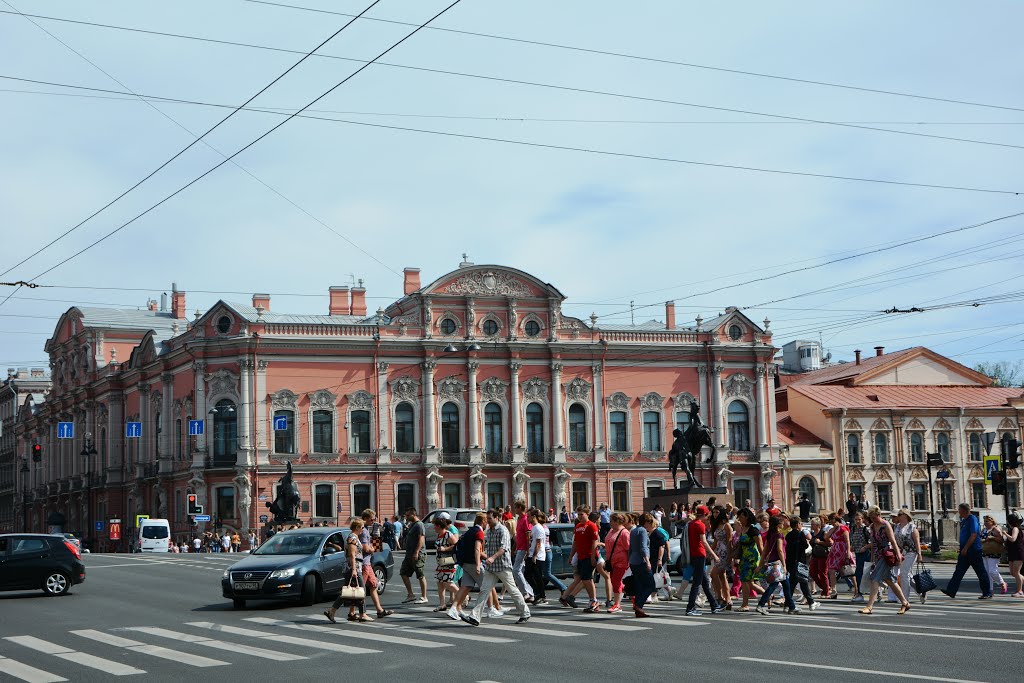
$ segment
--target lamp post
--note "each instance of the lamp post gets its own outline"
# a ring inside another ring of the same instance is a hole
[[[89,548],[91,552],[95,546],[94,539],[93,503],[92,499],[93,477],[93,469],[91,456],[98,455],[93,442],[91,432],[86,432],[85,439],[80,455],[85,458],[88,465],[86,473],[87,487],[87,523]]]
[[[928,477],[928,493],[929,497],[931,549],[933,553],[937,553],[939,549],[939,540],[936,531],[936,526],[935,513],[932,484],[932,466],[943,466],[944,462],[938,453],[926,453],[926,461]]]
[[[22,504],[23,510],[23,532],[28,534],[28,509],[29,505],[28,496],[28,481],[30,469],[28,465],[28,456],[22,457],[22,464],[20,469],[21,481]]]

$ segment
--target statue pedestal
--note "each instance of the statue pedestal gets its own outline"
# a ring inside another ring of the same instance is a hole
[[[690,502],[699,500],[705,503],[710,496],[718,496],[717,505],[726,503],[724,496],[728,493],[728,489],[724,487],[706,487],[702,489],[694,487],[692,488],[666,489],[658,491],[651,491],[649,496],[643,498],[643,511],[650,512],[658,503],[663,507],[666,513],[673,502],[680,506],[689,504]]]
[[[424,463],[428,465],[433,464],[440,464],[440,453],[438,448],[434,447],[426,447],[424,450]]]
[[[513,447],[511,453],[512,451],[512,464],[526,464],[526,453],[525,448],[519,447]]]
[[[391,464],[391,453],[390,449],[386,447],[383,447],[379,449],[378,448],[377,459],[378,464]]]
[[[598,446],[594,450],[594,463],[603,463],[607,462],[607,450],[603,447]]]
[[[566,463],[566,449],[563,447],[557,447],[553,449],[553,462],[557,464],[562,464]]]
[[[468,449],[469,458],[469,462],[471,465],[482,464],[484,463],[483,453],[483,449],[479,447],[472,447]]]

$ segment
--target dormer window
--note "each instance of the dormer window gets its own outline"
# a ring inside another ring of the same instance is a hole
[[[529,337],[537,337],[540,333],[541,329],[539,323],[533,320],[525,322],[524,328],[525,334]]]
[[[220,317],[217,321],[216,327],[218,332],[222,334],[226,334],[229,332],[231,325],[231,319],[226,315]]]
[[[483,331],[486,336],[496,336],[499,330],[499,326],[497,321],[492,319],[486,319],[483,324]]]
[[[457,327],[455,321],[450,318],[444,318],[440,323],[440,330],[442,334],[447,335],[452,335],[456,333]]]
[[[743,331],[741,327],[737,324],[729,325],[728,331],[728,335],[730,339],[734,341],[738,341],[742,337]]]

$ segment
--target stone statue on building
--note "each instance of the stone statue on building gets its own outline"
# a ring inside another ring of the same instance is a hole
[[[729,485],[734,474],[728,467],[728,464],[724,464],[718,471],[717,475],[719,486],[728,489]]]
[[[440,485],[443,479],[438,467],[433,466],[428,469],[426,476],[427,486],[427,505],[430,510],[436,509],[439,505],[440,501],[440,492],[439,494]]]
[[[244,467],[237,470],[237,474],[234,481],[238,494],[239,524],[240,529],[248,528],[251,522],[250,518],[251,500],[252,495],[250,479],[247,471]]]
[[[275,523],[282,524],[288,524],[298,522],[297,515],[301,501],[298,487],[293,477],[292,466],[290,460],[287,464],[286,474],[278,481],[278,493],[273,503],[265,503],[275,518]]]
[[[471,502],[472,506],[478,509],[482,509],[484,504],[483,485],[488,476],[484,473],[482,468],[478,465],[472,468],[469,479],[471,484]]]
[[[555,467],[554,478],[555,485],[554,492],[554,505],[556,511],[560,511],[567,503],[566,489],[571,477],[563,465],[560,464]]]
[[[761,489],[760,491],[762,504],[767,504],[767,501],[773,498],[772,491],[772,480],[777,474],[776,470],[772,469],[769,464],[769,468],[761,472]]]
[[[513,501],[525,501],[526,497],[525,492],[526,488],[526,484],[529,478],[525,471],[525,466],[519,465],[514,468],[512,477],[513,481]]]
[[[157,502],[157,516],[161,519],[168,519],[168,500],[167,493],[162,482],[159,482],[156,488]]]

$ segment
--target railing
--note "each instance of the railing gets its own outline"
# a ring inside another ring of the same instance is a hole
[[[526,454],[526,459],[529,464],[548,464],[553,463],[554,460],[552,452],[548,451],[549,452],[529,453]]]
[[[204,467],[208,469],[213,468],[230,468],[235,466],[237,458],[233,453],[229,455],[217,456],[211,456],[207,455],[204,459]]]
[[[463,453],[441,453],[441,462],[444,464],[452,464],[459,465],[468,464],[468,455]]]
[[[507,453],[485,453],[485,460],[486,464],[509,464],[511,461],[511,454],[506,452]]]
[[[612,342],[668,343],[698,343],[698,335],[694,333],[673,331],[600,331],[601,337],[607,341]]]
[[[372,338],[378,329],[373,325],[340,325],[318,324],[291,324],[275,323],[265,325],[265,335],[288,336],[342,337],[349,337]]]
[[[151,462],[147,463],[142,463],[142,477],[146,479],[152,478],[156,477],[159,471],[159,463]]]

